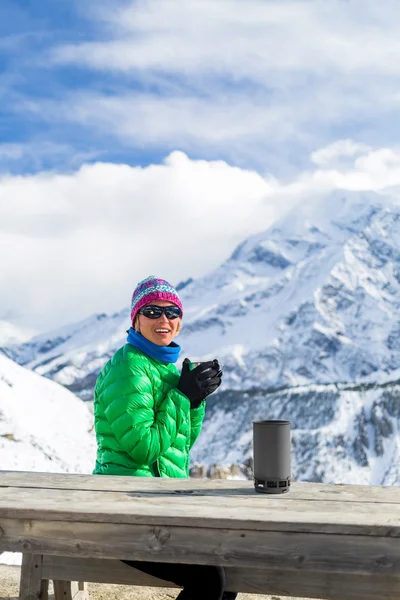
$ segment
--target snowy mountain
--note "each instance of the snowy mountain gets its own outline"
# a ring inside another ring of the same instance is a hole
[[[399,315],[400,301],[400,207],[386,197],[373,193],[335,193],[326,198],[298,207],[268,230],[244,241],[224,264],[203,278],[189,281],[180,291],[185,310],[183,329],[179,341],[182,346],[182,355],[197,359],[219,356],[225,365],[224,389],[278,388],[282,386],[321,383],[365,381],[379,382],[395,378],[400,371]],[[127,308],[112,315],[101,314],[48,334],[37,336],[27,343],[7,347],[4,351],[14,360],[64,385],[85,399],[90,399],[96,377],[103,364],[126,339],[125,331],[129,326],[129,312]]]
[[[239,389],[264,388],[327,382],[379,381],[394,377],[399,368],[400,347],[398,343],[400,296],[400,208],[378,203],[379,197],[371,194],[347,198],[335,193],[323,207],[313,204],[296,211],[264,233],[248,239],[235,250],[230,259],[212,274],[186,287],[187,322],[183,336],[185,351],[203,356],[219,355],[225,359],[226,387]],[[330,215],[326,207],[331,205]]]
[[[20,366],[4,356],[0,354],[0,470],[19,470],[57,472],[91,473],[94,467],[96,446],[93,428],[93,418],[88,406],[73,394],[58,384]]]

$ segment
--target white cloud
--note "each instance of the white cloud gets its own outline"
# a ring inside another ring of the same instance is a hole
[[[311,153],[311,159],[318,167],[314,172],[306,173],[299,177],[298,182],[302,182],[307,188],[317,186],[321,183],[323,190],[327,187],[356,191],[381,191],[400,186],[400,148],[372,148],[364,144],[357,143],[350,139],[338,140],[330,145]]]
[[[318,0],[309,1],[277,0],[225,0],[219,3],[212,0],[176,0],[172,2],[160,2],[156,0],[147,0],[140,2],[129,1],[118,8],[111,2],[96,3],[96,17],[107,22],[107,36],[113,38],[103,41],[61,46],[53,51],[53,60],[60,63],[83,63],[95,68],[126,71],[147,69],[173,73],[219,75],[228,74],[237,79],[242,77],[268,83],[270,71],[300,71],[305,70],[320,73],[328,68],[348,74],[363,69],[394,74],[400,71],[400,43],[397,33],[397,20],[400,15],[400,6],[395,2],[386,0],[379,5],[369,0],[355,0],[351,2]]]
[[[30,101],[25,104],[25,109],[42,115],[43,120],[60,120],[80,124],[95,131],[99,129],[130,146],[150,148],[159,147],[171,150],[177,147],[185,150],[194,149],[210,153],[222,150],[228,156],[234,154],[253,157],[274,140],[279,141],[301,137],[293,122],[293,116],[290,106],[283,105],[266,106],[263,101],[244,96],[231,103],[229,98],[208,97],[200,98],[179,96],[159,97],[143,93],[127,94],[116,97],[87,92],[79,94],[73,94],[58,102],[48,101],[40,102]]]
[[[0,279],[0,315],[9,314],[10,308],[21,318],[15,322],[36,327],[52,327],[100,311],[114,311],[128,303],[132,288],[140,278],[152,273],[169,278],[176,283],[182,278],[201,274],[225,259],[242,237],[269,225],[275,216],[275,206],[268,200],[274,187],[257,173],[239,169],[222,162],[191,161],[183,153],[175,152],[161,165],[152,165],[146,168],[103,163],[84,166],[76,172],[66,175],[51,172],[28,176],[0,178],[0,254],[7,259],[2,264]]]
[[[331,171],[327,171],[327,175],[331,180],[335,187],[345,188],[351,190],[383,190],[400,185],[400,149],[395,150],[386,148],[371,150],[355,160],[354,169],[341,172],[337,170]]]
[[[343,158],[352,158],[357,155],[364,154],[371,150],[372,150],[368,145],[354,142],[353,140],[347,139],[339,140],[331,144],[312,153],[311,154],[311,159],[314,164],[321,166],[331,165],[333,161],[342,159]]]
[[[302,174],[291,182],[263,178],[256,172],[233,167],[222,161],[191,160],[181,152],[174,152],[161,164],[140,168],[124,164],[100,163],[82,166],[79,170],[67,175],[48,172],[27,176],[8,176],[0,179],[0,253],[4,258],[0,275],[0,319],[12,314],[15,323],[38,328],[51,328],[98,312],[118,310],[128,303],[132,289],[139,279],[153,273],[175,283],[190,276],[201,276],[227,258],[237,244],[250,234],[264,230],[297,202],[318,195],[323,202],[324,193],[336,188],[351,190],[382,190],[400,185],[400,149],[367,149],[363,155],[356,156],[351,167],[342,170],[331,167],[326,157],[324,166]],[[323,150],[335,160],[340,147],[349,152],[360,147],[348,139]]]

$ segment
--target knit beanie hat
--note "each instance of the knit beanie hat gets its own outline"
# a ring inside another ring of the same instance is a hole
[[[166,281],[154,276],[150,276],[139,283],[133,293],[131,304],[131,317],[132,323],[134,322],[137,312],[144,306],[156,300],[160,300],[172,302],[176,305],[183,311],[182,303],[174,287]]]

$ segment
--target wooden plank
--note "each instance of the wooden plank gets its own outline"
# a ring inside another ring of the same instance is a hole
[[[255,493],[251,496],[216,496],[211,503],[209,497],[180,494],[176,496],[139,496],[135,493],[62,490],[4,488],[0,495],[0,518],[40,519],[44,520],[83,521],[117,523],[140,523],[164,526],[179,525],[202,527],[249,529],[269,531],[307,531],[312,532],[363,535],[387,535],[400,537],[400,504],[380,503],[379,510],[374,510],[369,503],[346,502],[345,511],[342,503],[335,501],[312,501],[294,500],[289,503],[282,500],[280,496],[267,496]]]
[[[64,556],[45,555],[43,563],[43,577],[53,580],[71,581],[81,580],[86,582],[105,583],[157,587],[179,587],[171,583],[161,580],[128,566],[124,563],[118,560],[79,558]]]
[[[87,587],[86,583],[79,583],[73,580],[61,580],[57,578],[52,578],[54,586],[54,594],[55,600],[88,600],[89,596],[88,595]]]
[[[309,598],[323,598],[329,600],[382,600],[392,600],[400,596],[400,581],[386,576],[359,574],[344,574],[317,572],[311,578],[308,572],[278,569],[253,569],[228,567],[226,571],[227,575],[227,590],[241,593],[264,594],[279,596],[293,596]],[[66,580],[83,579],[89,582],[158,587],[177,588],[174,584],[153,577],[130,567],[119,561],[49,556],[44,556],[43,575],[51,579],[62,578]]]
[[[146,493],[157,494],[173,493],[183,491],[194,494],[209,495],[241,494],[250,495],[255,495],[253,482],[248,480],[213,480],[192,478],[188,479],[158,478],[86,475],[8,471],[0,471],[0,496],[2,487],[21,487],[26,488],[33,487],[49,489],[55,489],[105,491]],[[388,503],[393,502],[397,504],[400,500],[400,486],[378,486],[310,483],[293,482],[289,493],[280,496],[282,501],[289,502],[293,499],[300,500],[337,500],[341,502],[363,502],[374,503],[379,502]]]
[[[41,600],[48,600],[48,596],[49,596],[48,592],[49,588],[49,580],[45,579],[42,578],[41,584],[40,599]]]
[[[42,556],[38,554],[24,554],[22,561],[20,583],[20,589],[19,600],[37,600],[41,598],[42,591],[45,591],[46,586],[42,584]]]
[[[53,580],[54,592],[54,596],[55,600],[72,600],[71,582],[67,581],[59,580]]]
[[[311,577],[317,571],[384,575],[400,580],[400,544],[397,538],[278,532],[258,532],[254,531],[181,527],[156,527],[137,525],[79,522],[73,524],[64,522],[4,520],[0,524],[4,531],[4,547],[10,551],[92,558],[129,559],[168,562],[183,562],[193,564],[217,564],[250,568],[300,570],[308,572]]]

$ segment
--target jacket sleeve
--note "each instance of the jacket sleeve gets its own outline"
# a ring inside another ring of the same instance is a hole
[[[205,413],[205,401],[203,401],[199,407],[195,409],[191,409],[190,412],[191,429],[190,438],[190,442],[189,449],[191,449],[199,436],[202,428],[202,424],[204,419]]]
[[[131,367],[123,379],[110,385],[104,392],[105,396],[105,416],[115,437],[124,451],[128,453],[134,462],[139,465],[152,465],[175,441],[181,420],[186,416],[189,420],[190,404],[188,399],[176,389],[170,389],[161,400],[156,412],[152,383],[145,370]],[[119,393],[114,392],[118,387]]]

